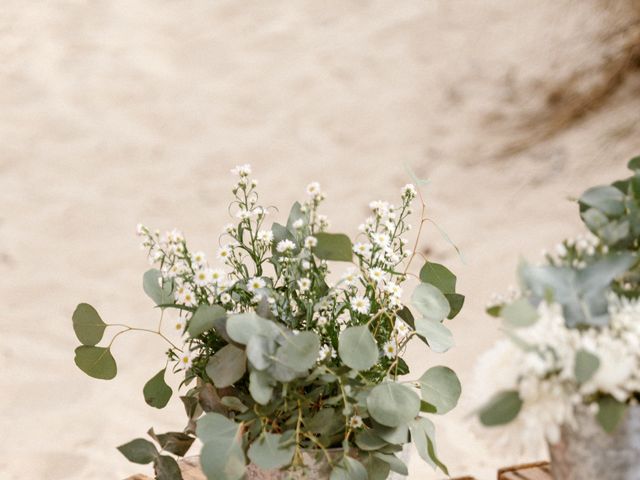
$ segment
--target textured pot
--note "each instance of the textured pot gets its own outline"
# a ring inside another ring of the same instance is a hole
[[[576,429],[566,426],[562,428],[560,441],[556,444],[549,446],[552,473],[554,480],[640,480],[640,406],[633,406],[628,409],[617,430],[612,434],[607,434],[597,422],[594,416],[585,411],[576,411]]]

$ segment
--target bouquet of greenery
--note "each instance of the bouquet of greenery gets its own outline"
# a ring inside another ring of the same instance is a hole
[[[538,440],[556,444],[560,439],[561,426],[575,427],[577,410],[591,412],[605,431],[613,432],[623,417],[626,409],[640,400],[640,275],[638,264],[640,242],[640,156],[628,162],[634,176],[609,185],[590,188],[579,199],[580,214],[590,233],[559,243],[553,253],[547,253],[542,266],[520,266],[521,293],[513,292],[508,297],[497,298],[488,308],[489,313],[502,319],[508,339],[501,341],[478,362],[478,383],[499,391],[479,412],[480,421],[487,426],[513,424],[505,438],[512,446],[516,439],[530,447]]]
[[[332,479],[385,479],[391,470],[407,476],[407,466],[396,456],[410,440],[426,462],[447,472],[435,453],[434,425],[425,414],[443,414],[455,407],[462,389],[455,373],[444,365],[431,368],[414,381],[400,379],[410,371],[402,356],[409,341],[416,336],[438,353],[452,347],[452,334],[442,322],[453,317],[461,310],[464,297],[455,291],[456,277],[444,266],[427,261],[417,276],[408,271],[417,252],[407,249],[408,218],[418,192],[412,184],[402,188],[400,207],[379,200],[370,204],[372,214],[361,226],[357,244],[344,235],[326,232],[329,220],[318,211],[324,196],[317,182],[307,185],[308,200],[293,205],[285,225],[264,226],[272,209],[260,205],[249,165],[234,168],[236,177],[230,211],[238,221],[225,227],[217,254],[218,267],[212,266],[202,252],[191,250],[179,230],[159,234],[139,225],[138,232],[155,268],[144,273],[143,288],[162,313],[156,330],[105,323],[91,305],[79,304],[73,315],[73,328],[82,345],[76,349],[76,365],[93,378],[110,379],[116,376],[116,364],[109,347],[125,331],[142,330],[158,334],[168,342],[167,363],[142,389],[148,405],[164,408],[173,392],[164,380],[168,368],[184,376],[182,399],[190,422],[183,432],[148,433],[161,449],[142,437],[118,448],[131,462],[153,463],[158,480],[182,478],[174,456],[184,456],[196,437],[203,443],[199,462],[208,479],[235,480],[250,476],[250,469],[304,471],[304,454],[325,462]],[[402,303],[403,283],[411,276],[420,280],[411,297],[416,316]],[[163,332],[165,312],[175,312],[169,325],[183,336],[178,346]],[[350,267],[339,276],[330,276],[329,263],[346,262]],[[105,347],[98,346],[107,327],[121,328]],[[424,201],[414,251],[426,219]]]

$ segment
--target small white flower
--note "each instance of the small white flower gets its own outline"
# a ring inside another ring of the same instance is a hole
[[[388,234],[380,232],[377,233],[374,233],[372,239],[374,243],[379,246],[384,248],[389,246],[389,238]]]
[[[250,292],[255,292],[260,289],[264,288],[266,286],[266,282],[261,278],[259,277],[252,277],[247,283],[247,290]]]
[[[316,324],[318,327],[322,328],[326,326],[328,322],[328,320],[325,316],[321,315],[317,317]]]
[[[259,293],[255,293],[250,301],[254,304],[259,304],[263,297],[263,295]]]
[[[386,342],[383,347],[383,351],[384,355],[388,358],[395,358],[397,355],[397,346],[395,342],[396,341],[391,340],[387,342]]]
[[[301,263],[301,268],[304,270],[308,270],[312,267],[311,266],[310,262],[306,260],[302,260]]]
[[[231,172],[233,174],[241,177],[245,177],[251,174],[252,170],[251,171],[251,167],[248,163],[243,165],[239,165],[232,169]]]
[[[222,304],[226,304],[230,303],[232,299],[230,294],[225,292],[220,295],[220,301]]]
[[[183,332],[185,327],[185,323],[183,318],[177,318],[174,324],[174,328],[176,332],[182,333]]]
[[[196,271],[195,276],[195,281],[198,286],[203,287],[211,283],[212,277],[211,279],[212,270],[203,268]]]
[[[257,235],[258,242],[259,241],[270,245],[273,241],[273,232],[270,230],[260,230]]]
[[[182,352],[178,355],[178,359],[179,369],[185,370],[189,370],[191,368],[193,359],[192,356],[192,352],[187,349],[189,348],[185,345]]]
[[[306,188],[306,190],[307,194],[311,196],[315,196],[321,193],[320,187],[319,183],[314,181],[309,184]]]
[[[223,228],[224,231],[228,234],[234,234],[235,232],[235,225],[231,223],[227,223]]]
[[[282,240],[277,244],[276,248],[277,252],[281,253],[285,253],[293,251],[295,248],[295,244],[291,240],[285,239],[286,240]]]
[[[217,258],[221,260],[227,260],[232,255],[233,251],[231,246],[230,245],[226,245],[217,250]]]
[[[369,313],[370,305],[370,300],[363,296],[356,296],[351,299],[351,306],[357,313],[365,314]]]
[[[353,246],[353,250],[356,255],[359,255],[366,256],[370,254],[372,250],[372,245],[369,243],[357,243]]]
[[[402,296],[402,289],[399,285],[394,282],[389,282],[385,287],[385,291],[388,292],[391,296],[396,297],[398,298]]]
[[[206,261],[206,256],[203,252],[199,251],[192,254],[191,257],[192,262],[197,265],[203,265]]]
[[[308,291],[311,286],[311,280],[308,278],[303,278],[297,281],[300,292],[304,292]]]
[[[327,345],[322,345],[319,351],[318,357],[316,361],[321,362],[323,361],[331,355],[332,351],[331,347]]]
[[[406,184],[402,189],[402,196],[405,196],[410,199],[414,198],[417,194],[416,187],[412,184]]]
[[[174,296],[177,302],[183,304],[187,306],[191,306],[195,305],[196,299],[194,294],[189,287],[185,285],[181,285],[175,290]]]
[[[386,275],[383,269],[376,267],[374,268],[369,269],[369,273],[370,277],[375,283],[379,283],[385,280]]]
[[[225,282],[227,275],[225,271],[220,269],[213,269],[215,270],[210,270],[209,273],[210,282],[215,285],[219,286],[223,286]]]
[[[351,429],[358,429],[362,427],[363,426],[363,422],[361,417],[357,415],[355,415],[351,417],[349,421],[349,425]]]
[[[236,217],[242,220],[244,220],[249,218],[253,215],[252,214],[251,212],[244,209],[240,209],[236,214]]]
[[[326,215],[318,215],[317,218],[318,224],[321,229],[324,229],[329,227],[329,223],[328,219]]]
[[[410,332],[410,328],[409,327],[404,321],[400,320],[396,320],[396,322],[394,328],[395,334],[396,334],[398,338],[402,339],[406,337]]]
[[[304,224],[304,220],[303,219],[299,219],[295,221],[294,221],[292,225],[294,229],[299,229],[303,228]]]
[[[304,242],[305,248],[310,249],[316,247],[318,242],[317,238],[313,236],[307,236]]]
[[[354,286],[358,280],[358,276],[354,268],[349,268],[345,273],[342,278],[343,282],[348,286]]]

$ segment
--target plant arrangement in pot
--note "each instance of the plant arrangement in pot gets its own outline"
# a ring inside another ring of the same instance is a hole
[[[523,451],[539,451],[542,442],[548,443],[554,478],[563,480],[612,478],[627,480],[640,478],[640,280],[638,256],[640,244],[640,156],[628,162],[633,176],[609,185],[590,188],[579,198],[579,213],[589,232],[558,244],[553,253],[547,253],[541,265],[521,265],[519,271],[521,293],[514,289],[507,297],[499,297],[487,308],[490,314],[501,318],[507,338],[499,342],[478,361],[476,378],[479,388],[493,396],[478,412],[480,422],[487,427],[502,426],[502,439],[512,447],[518,443]]]
[[[76,349],[75,363],[93,378],[110,379],[116,376],[116,363],[109,348],[120,334],[138,329],[159,335],[168,342],[167,363],[142,389],[147,404],[160,409],[167,404],[173,392],[164,378],[172,372],[183,377],[180,388],[189,423],[183,431],[158,434],[149,430],[150,439],[138,438],[118,448],[131,462],[153,464],[158,480],[181,479],[177,458],[185,455],[197,437],[201,442],[200,464],[208,479],[281,478],[381,479],[409,473],[401,455],[406,445],[413,442],[420,456],[433,467],[448,472],[436,454],[435,427],[428,415],[446,413],[456,406],[462,388],[456,374],[445,366],[435,366],[408,380],[409,368],[402,357],[410,340],[417,337],[438,353],[452,347],[452,335],[443,322],[458,315],[465,297],[456,292],[456,278],[445,266],[425,260],[418,276],[410,272],[426,217],[421,194],[412,184],[403,187],[399,207],[380,200],[370,203],[371,215],[360,227],[355,245],[345,234],[328,233],[328,220],[318,211],[324,196],[316,182],[307,185],[307,200],[293,205],[285,225],[266,226],[271,209],[260,205],[249,165],[234,168],[236,178],[230,210],[237,222],[225,226],[214,266],[202,252],[191,250],[180,232],[175,230],[161,234],[139,225],[138,232],[155,268],[144,273],[143,288],[161,313],[156,329],[105,323],[91,305],[79,304],[73,315],[73,328],[82,345]],[[417,196],[422,202],[420,224],[412,251],[408,249],[409,217]],[[412,278],[418,281],[411,297],[412,310],[402,302],[403,284]],[[99,346],[107,329],[118,329],[106,346]],[[176,342],[162,329],[178,330],[182,342]],[[330,267],[342,270],[331,274]]]

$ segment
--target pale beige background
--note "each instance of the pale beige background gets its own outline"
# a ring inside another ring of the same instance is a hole
[[[415,346],[409,357],[418,372],[436,362],[453,366],[468,385],[474,358],[498,337],[497,323],[482,313],[486,299],[514,282],[514,269],[521,255],[535,259],[542,248],[580,230],[575,207],[569,200],[590,185],[623,175],[625,160],[640,151],[640,78],[634,73],[600,108],[542,142],[534,142],[519,154],[499,155],[507,145],[527,137],[544,108],[549,91],[576,71],[599,65],[608,49],[604,33],[621,16],[594,0],[530,0],[310,1],[149,0],[41,1],[3,0],[0,9],[0,297],[3,312],[0,318],[0,478],[5,479],[118,479],[145,468],[130,464],[113,448],[153,427],[160,431],[184,426],[179,401],[160,412],[145,406],[140,387],[161,365],[164,345],[139,333],[123,339],[114,348],[121,369],[112,383],[89,379],[74,367],[71,314],[78,301],[94,303],[107,321],[151,325],[157,318],[141,288],[141,273],[148,267],[133,232],[138,220],[157,228],[181,227],[194,247],[213,253],[225,217],[231,166],[252,163],[266,202],[288,208],[310,180],[319,180],[329,196],[325,206],[335,230],[354,234],[370,199],[393,199],[406,179],[404,161],[432,181],[426,191],[430,212],[465,252],[465,265],[432,228],[422,244],[459,274],[460,290],[469,295],[464,313],[451,324],[458,346],[441,357]],[[438,421],[440,452],[454,475],[471,473],[488,480],[507,457],[486,451],[465,418],[475,403],[468,390],[456,412]],[[414,458],[410,479],[441,478]]]

